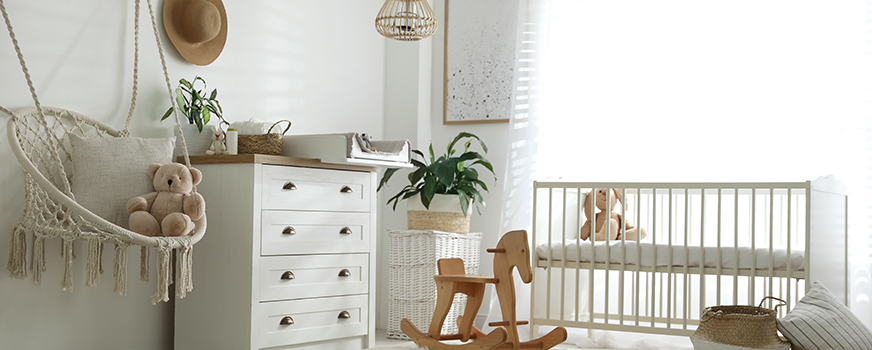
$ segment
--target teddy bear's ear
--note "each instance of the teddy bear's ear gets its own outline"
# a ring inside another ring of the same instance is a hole
[[[152,181],[155,177],[156,173],[158,170],[162,165],[162,164],[157,163],[153,163],[148,166],[147,172],[149,177]]]
[[[191,167],[189,169],[192,176],[192,185],[196,185],[200,183],[202,179],[202,173],[198,169]]]

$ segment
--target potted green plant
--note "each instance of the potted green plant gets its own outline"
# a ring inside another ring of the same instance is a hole
[[[479,177],[478,166],[482,167],[493,174],[495,183],[497,179],[492,165],[483,155],[470,149],[473,140],[477,140],[483,152],[487,154],[487,146],[477,135],[461,131],[448,145],[446,153],[438,157],[435,156],[432,143],[429,147],[429,159],[419,150],[411,151],[422,160],[412,158],[411,162],[416,169],[408,175],[409,184],[405,186],[395,195],[388,200],[387,204],[393,203],[393,210],[401,200],[411,199],[407,209],[409,229],[468,233],[471,210],[470,206],[474,205],[479,214],[486,204],[481,192],[488,192],[488,186]],[[379,183],[379,192],[399,169],[389,167]],[[455,147],[462,139],[468,139],[464,144],[463,152],[459,154]]]
[[[217,89],[213,89],[210,93],[206,93],[206,82],[202,77],[196,76],[192,83],[183,78],[179,80],[179,86],[175,89],[176,97],[176,102],[180,112],[186,117],[188,124],[183,123],[182,130],[186,136],[187,149],[189,154],[202,155],[208,150],[212,142],[212,135],[200,135],[205,125],[209,123],[214,115],[223,122],[223,109],[217,99]],[[178,128],[173,128],[177,141],[175,155],[181,155],[181,142]],[[162,122],[173,114],[173,106],[170,106],[161,119]]]
[[[214,114],[223,121],[223,111],[217,99],[217,89],[213,89],[212,92],[207,95],[203,92],[206,88],[206,81],[197,75],[192,83],[183,78],[179,80],[179,87],[176,88],[176,101],[180,111],[187,119],[190,124],[196,125],[198,132],[202,132],[204,125],[208,124],[211,119],[211,115]],[[171,105],[160,120],[162,121],[168,118],[173,113],[173,108]],[[202,89],[195,88],[196,82],[202,82]]]

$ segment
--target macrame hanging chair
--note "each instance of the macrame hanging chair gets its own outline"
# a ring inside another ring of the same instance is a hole
[[[64,268],[61,286],[64,290],[72,290],[72,265],[75,241],[84,241],[87,245],[86,270],[86,286],[95,286],[100,280],[103,245],[109,243],[114,244],[114,262],[115,294],[126,295],[128,252],[130,246],[141,246],[140,278],[147,282],[149,278],[149,249],[157,250],[157,281],[152,303],[169,300],[169,285],[173,283],[172,268],[172,253],[177,250],[176,277],[176,295],[182,299],[193,288],[191,274],[193,246],[203,237],[207,227],[205,216],[198,220],[193,231],[179,237],[154,237],[144,236],[112,223],[88,210],[76,202],[70,183],[72,174],[67,173],[66,169],[71,169],[71,157],[70,134],[89,138],[128,137],[137,94],[140,1],[135,0],[135,45],[132,98],[125,128],[119,131],[96,120],[68,110],[41,106],[3,1],[0,0],[0,8],[36,107],[14,112],[0,106],[0,111],[11,116],[8,125],[8,137],[12,150],[24,170],[25,206],[22,219],[13,227],[10,252],[7,268],[13,277],[25,279],[31,271],[33,284],[39,285],[45,268],[45,239],[61,238]],[[172,96],[172,90],[151,2],[146,0],[165,78],[169,99],[173,105],[186,165],[191,166],[175,100]],[[31,262],[29,270],[26,262],[27,234],[32,235]]]

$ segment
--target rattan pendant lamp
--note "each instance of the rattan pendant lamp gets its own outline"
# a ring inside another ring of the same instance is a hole
[[[379,12],[375,22],[376,29],[381,35],[395,40],[404,41],[417,41],[429,37],[435,33],[437,29],[437,20],[432,9],[426,0],[387,0]]]

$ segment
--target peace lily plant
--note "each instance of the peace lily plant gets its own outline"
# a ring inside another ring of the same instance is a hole
[[[461,132],[448,144],[446,153],[437,158],[434,154],[432,142],[429,147],[429,159],[419,150],[411,151],[422,159],[412,159],[415,170],[408,175],[409,183],[397,194],[388,200],[387,204],[393,203],[394,211],[399,201],[418,195],[424,207],[428,209],[436,194],[458,195],[463,215],[467,216],[469,206],[474,204],[479,214],[481,214],[480,208],[486,205],[481,193],[489,191],[487,185],[479,179],[479,172],[476,168],[480,166],[493,174],[495,183],[497,179],[492,164],[480,153],[470,150],[473,139],[477,140],[483,152],[487,154],[487,146],[478,136],[465,132]],[[395,168],[388,168],[379,184],[378,188],[379,192],[399,169]],[[464,144],[463,152],[458,155],[454,147],[462,139],[468,139]]]

